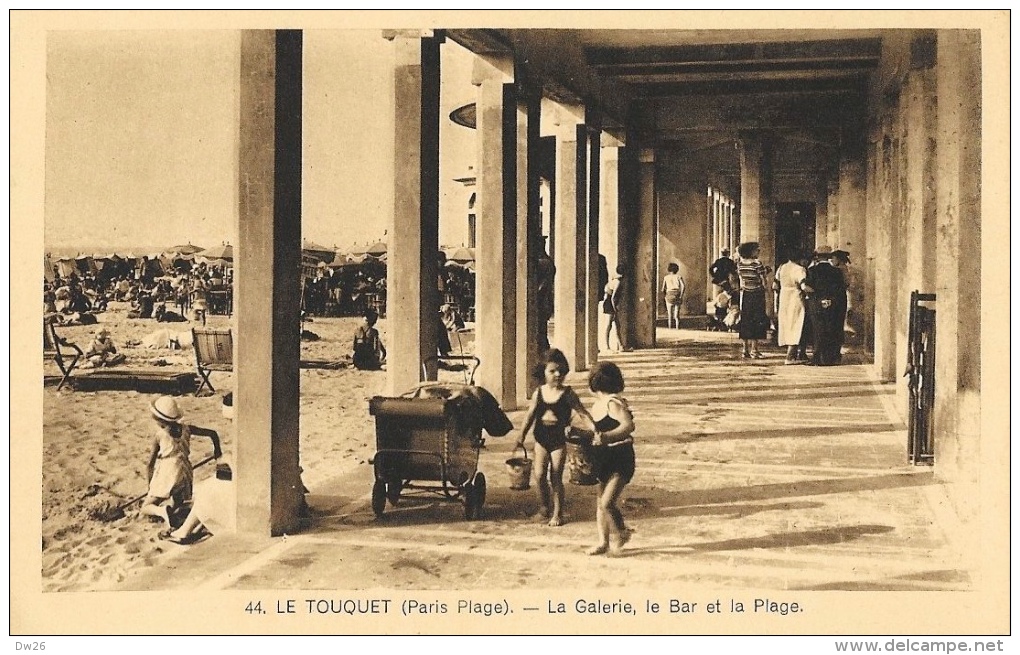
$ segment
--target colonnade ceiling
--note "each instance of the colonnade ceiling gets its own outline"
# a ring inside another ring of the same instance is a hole
[[[449,30],[449,36],[477,53],[512,55],[535,86],[539,84],[548,97],[597,109],[607,126],[626,126],[644,145],[659,146],[705,132],[732,134],[740,130],[800,131],[839,128],[863,132],[870,81],[880,61],[886,31],[876,30],[596,30],[522,29],[514,30]]]

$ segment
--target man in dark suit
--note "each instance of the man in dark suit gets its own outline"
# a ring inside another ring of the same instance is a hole
[[[842,271],[832,264],[833,253],[815,253],[822,256],[816,265],[809,268],[803,289],[807,295],[807,308],[813,328],[814,350],[810,364],[824,366],[836,365],[840,362],[844,322],[847,308],[846,282]]]
[[[736,264],[730,257],[730,251],[727,247],[721,250],[721,255],[709,268],[709,272],[712,283],[716,286],[716,292],[729,291],[733,288],[733,280],[737,273],[737,268]]]

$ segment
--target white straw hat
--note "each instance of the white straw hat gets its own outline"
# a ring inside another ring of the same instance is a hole
[[[150,409],[152,413],[156,418],[169,422],[178,422],[184,415],[177,402],[173,397],[167,396],[161,396],[151,403]]]

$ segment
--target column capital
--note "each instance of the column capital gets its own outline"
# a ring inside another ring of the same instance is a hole
[[[474,59],[473,63],[471,83],[476,86],[480,86],[483,82],[491,82],[508,83],[514,80],[515,65],[511,55],[487,54],[485,55],[477,55]]]
[[[543,98],[543,115],[548,116],[551,133],[564,141],[576,141],[577,137],[576,126],[585,124],[585,109],[583,105],[569,105]]]
[[[398,39],[409,39],[438,38],[441,42],[445,39],[443,30],[424,29],[392,29],[382,30],[381,34],[384,39],[391,41]]]

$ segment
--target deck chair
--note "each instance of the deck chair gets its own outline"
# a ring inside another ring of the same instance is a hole
[[[233,370],[232,358],[233,352],[232,334],[230,329],[200,328],[192,328],[193,338],[193,346],[196,358],[197,370],[201,379],[195,395],[199,395],[203,388],[207,387],[212,394],[216,392],[210,380],[211,373],[215,371],[229,372]]]
[[[72,373],[84,354],[80,347],[57,334],[55,321],[44,317],[43,326],[44,357],[53,360],[61,371],[62,377],[57,387],[58,390],[70,380]]]

